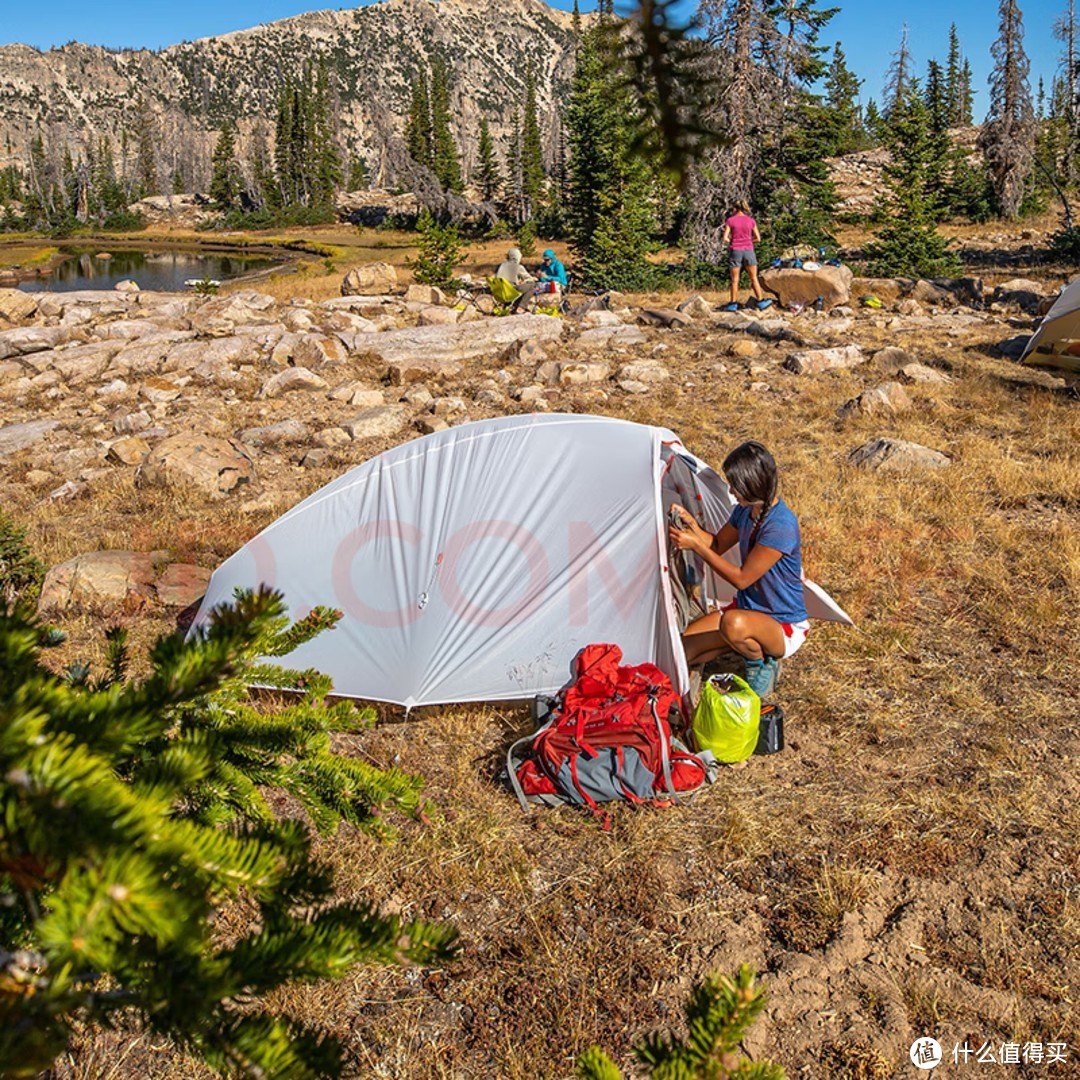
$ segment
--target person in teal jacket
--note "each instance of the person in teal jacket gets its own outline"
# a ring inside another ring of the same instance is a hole
[[[564,265],[556,257],[553,249],[546,249],[543,253],[543,261],[538,273],[538,281],[542,284],[549,282],[555,282],[561,291],[566,289],[568,285],[567,275]]]

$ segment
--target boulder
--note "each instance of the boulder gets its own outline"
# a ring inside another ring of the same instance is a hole
[[[1012,279],[997,286],[991,297],[992,303],[1020,310],[1029,314],[1036,314],[1041,303],[1047,296],[1048,288],[1040,282],[1024,279]]]
[[[713,306],[700,295],[694,295],[677,304],[677,310],[694,318],[706,318],[713,312]]]
[[[884,372],[894,372],[913,362],[913,356],[901,347],[888,346],[874,352],[871,359],[873,366]]]
[[[55,420],[38,419],[17,424],[0,427],[0,461],[14,453],[34,445],[42,439],[49,433],[60,426],[60,422]]]
[[[762,286],[777,297],[782,307],[793,303],[811,304],[820,296],[827,308],[846,303],[850,297],[853,274],[849,267],[843,266],[824,266],[815,271],[790,268],[765,268],[759,273]]]
[[[394,292],[398,282],[396,269],[386,262],[379,261],[354,268],[345,275],[341,287],[341,296],[377,296]]]
[[[139,390],[139,396],[153,403],[167,403],[175,400],[181,396],[183,389],[180,385],[170,380],[158,377],[150,377],[142,385]]]
[[[892,381],[867,390],[840,407],[837,414],[844,418],[858,413],[869,415],[893,415],[910,409],[913,404],[900,382]]]
[[[29,320],[36,312],[38,308],[38,301],[34,295],[17,289],[0,288],[0,317],[12,323]]]
[[[930,468],[942,468],[951,464],[951,459],[941,452],[910,442],[885,438],[878,438],[859,447],[850,453],[849,459],[855,466],[886,472],[902,472]]]
[[[238,488],[256,481],[256,473],[252,459],[243,447],[235,441],[202,434],[192,433],[172,436],[165,439],[155,447],[137,473],[137,481],[140,485],[181,486],[194,487],[215,498],[224,497]]]
[[[572,386],[604,382],[610,376],[611,370],[608,364],[600,362],[571,362],[558,364],[558,381],[561,386]]]
[[[114,287],[116,291],[128,293],[135,293],[140,291],[140,287],[134,280],[129,279],[118,282]]]
[[[0,360],[54,349],[72,341],[85,342],[88,336],[87,332],[71,326],[33,326],[22,327],[0,332]]]
[[[451,326],[430,326],[387,331],[367,336],[361,348],[366,353],[376,356],[390,365],[411,364],[422,358],[424,363],[457,362],[481,356],[498,354],[524,340],[557,340],[563,332],[562,320],[544,315],[517,315]],[[414,378],[401,381],[419,381]]]
[[[299,366],[314,368],[343,362],[348,357],[348,351],[344,343],[337,337],[312,333],[302,335],[292,350],[293,361]]]
[[[619,327],[623,325],[619,316],[615,313],[604,308],[600,308],[588,311],[582,316],[581,322],[589,327]]]
[[[949,293],[956,302],[970,306],[980,305],[984,298],[984,286],[982,278],[968,277],[960,278],[937,278],[931,279],[930,284]]]
[[[796,374],[816,375],[826,371],[854,367],[865,361],[865,355],[860,347],[853,345],[833,348],[801,351],[790,354],[784,362],[784,367]]]
[[[209,369],[234,368],[244,364],[255,364],[263,354],[263,350],[254,339],[245,336],[231,335],[204,340],[182,342],[171,347],[160,366],[163,372],[176,372],[193,371],[204,366]]]
[[[425,306],[444,306],[450,303],[445,293],[436,287],[417,283],[412,283],[407,289],[405,295],[405,301],[419,303]]]
[[[462,312],[454,308],[435,306],[425,306],[418,312],[418,325],[425,326],[453,325],[459,322]]]
[[[312,441],[318,446],[327,450],[334,450],[351,442],[351,437],[345,430],[339,427],[330,427],[316,433]]]
[[[130,596],[148,597],[155,574],[152,556],[146,553],[125,551],[100,551],[80,555],[54,567],[47,572],[38,601],[38,612],[45,613],[81,609],[104,612],[120,608]]]
[[[656,361],[640,361],[625,364],[620,367],[617,373],[617,378],[621,381],[627,381],[652,385],[658,384],[666,381],[670,378],[670,373],[666,367]]]
[[[118,342],[110,344],[91,344],[58,350],[50,354],[52,369],[59,373],[63,380],[70,385],[77,386],[97,378],[110,368],[112,360],[122,347]]]
[[[951,307],[957,304],[957,298],[951,290],[935,281],[920,279],[913,286],[907,299],[909,303],[916,302],[920,304]],[[902,314],[920,314],[920,310],[904,312],[902,308],[898,308]]]
[[[306,390],[318,390],[325,389],[328,385],[325,380],[306,368],[302,367],[290,367],[270,377],[263,385],[259,393],[260,398],[272,398],[288,392]]]
[[[352,419],[341,425],[353,439],[378,438],[387,438],[397,434],[407,426],[409,421],[409,410],[403,405],[384,405],[365,410]]]

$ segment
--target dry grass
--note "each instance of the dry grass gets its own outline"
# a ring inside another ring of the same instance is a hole
[[[989,345],[1014,331],[1001,324],[958,339],[926,331],[896,335],[860,319],[854,339],[870,348],[896,343],[952,372],[953,384],[909,389],[917,407],[891,420],[837,420],[836,408],[883,377],[870,367],[808,379],[770,370],[770,391],[749,390],[759,378],[729,352],[732,337],[696,330],[665,336],[663,360],[679,376],[645,397],[566,395],[558,407],[672,426],[693,451],[714,463],[745,437],[762,438],[782,463],[785,496],[801,516],[807,568],[856,618],[858,629],[819,624],[779,685],[787,720],[788,750],[726,774],[689,807],[663,813],[616,807],[610,834],[570,810],[522,813],[495,781],[505,745],[528,725],[524,711],[487,707],[434,709],[408,719],[394,713],[342,749],[421,773],[436,811],[429,826],[403,822],[399,842],[386,845],[347,831],[321,846],[337,868],[342,896],[365,896],[405,915],[452,921],[462,932],[463,955],[445,970],[362,969],[343,984],[286,988],[274,1005],[339,1033],[348,1043],[348,1076],[403,1078],[567,1077],[576,1053],[598,1041],[629,1066],[631,1045],[644,1031],[677,1023],[690,984],[711,970],[731,971],[744,959],[766,971],[772,1001],[751,1045],[796,1075],[880,1079],[908,1074],[907,1048],[917,1035],[935,1034],[948,1047],[964,1038],[1065,1040],[1080,1055],[1076,995],[1080,977],[1078,715],[1080,688],[1080,422],[1074,401],[1037,375],[993,357]],[[35,550],[49,563],[95,548],[167,549],[175,558],[214,566],[304,493],[382,448],[356,443],[330,469],[302,474],[287,463],[264,479],[272,499],[242,514],[234,503],[138,489],[121,476],[72,505],[43,504],[20,483],[15,460],[4,478],[5,508],[29,526]],[[198,1076],[194,1065],[132,1033],[80,1037],[62,1076]],[[949,453],[952,467],[915,477],[865,473],[847,464],[846,452],[877,434],[909,439]],[[322,266],[260,286],[280,298],[334,290],[360,246]],[[102,624],[85,615],[71,621],[74,651],[91,649]],[[129,616],[145,641],[168,622],[140,611]],[[476,273],[500,259],[502,243],[473,248]],[[228,415],[237,428],[255,418],[262,402]],[[341,233],[307,230],[320,242],[347,247]],[[383,250],[400,267],[410,252],[402,243]],[[759,362],[780,360],[786,349],[767,346]],[[464,376],[476,382],[488,374],[478,362]]]

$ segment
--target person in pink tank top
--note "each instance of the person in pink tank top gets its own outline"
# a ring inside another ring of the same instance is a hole
[[[772,304],[772,300],[764,298],[757,272],[757,260],[753,244],[761,239],[755,219],[750,215],[749,206],[744,202],[738,202],[724,225],[723,242],[729,245],[729,264],[731,276],[731,301],[724,310],[739,311],[738,295],[741,271],[745,267],[748,273],[757,308],[762,311]]]

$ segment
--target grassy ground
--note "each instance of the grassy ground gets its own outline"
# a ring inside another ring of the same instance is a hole
[[[396,912],[452,921],[462,931],[462,958],[445,970],[361,969],[343,983],[287,989],[275,1003],[346,1039],[350,1076],[412,1079],[568,1077],[579,1051],[597,1041],[629,1067],[631,1046],[646,1032],[676,1023],[690,985],[709,971],[731,972],[744,960],[765,971],[771,1004],[746,1045],[751,1053],[781,1062],[792,1077],[887,1078],[915,1075],[907,1051],[917,1036],[936,1035],[950,1059],[954,1043],[1068,1043],[1067,1066],[1009,1065],[1010,1077],[1080,1076],[1080,843],[1080,614],[1080,420],[1075,399],[1040,375],[994,357],[991,343],[1017,331],[1000,324],[957,339],[929,331],[897,335],[860,320],[851,339],[870,348],[898,344],[954,376],[951,385],[910,388],[917,407],[893,420],[837,419],[837,406],[883,378],[870,367],[807,379],[772,370],[764,381],[729,353],[734,337],[697,329],[664,337],[663,360],[678,377],[648,395],[588,399],[569,391],[558,407],[674,427],[691,450],[715,464],[743,438],[758,437],[773,449],[782,467],[785,497],[801,516],[807,570],[854,615],[856,630],[819,623],[778,686],[788,723],[786,752],[725,773],[689,807],[663,812],[616,807],[610,834],[572,810],[522,812],[495,779],[505,747],[528,723],[524,710],[485,706],[432,709],[408,718],[387,709],[379,726],[341,748],[420,773],[437,811],[430,825],[403,823],[396,844],[346,832],[323,844],[345,895],[371,897]],[[356,443],[333,468],[303,474],[257,511],[135,489],[121,481],[73,507],[45,506],[8,476],[5,507],[30,527],[34,548],[48,563],[99,547],[159,548],[212,567],[305,493],[380,448]],[[203,1073],[171,1048],[135,1032],[82,1035],[56,1077],[197,1077]],[[910,439],[949,453],[952,467],[910,477],[862,473],[846,463],[846,452],[878,434]],[[333,295],[353,252],[325,267],[258,286],[280,297]],[[465,269],[478,273],[501,258],[504,243],[473,247]],[[91,653],[100,628],[84,618],[70,625],[76,649]],[[168,626],[150,612],[131,614],[142,641]],[[387,260],[402,266],[409,250],[401,238],[388,237]],[[318,239],[345,247],[343,233],[327,229]],[[477,362],[465,380],[486,374]],[[951,1065],[940,1076],[968,1075]]]

